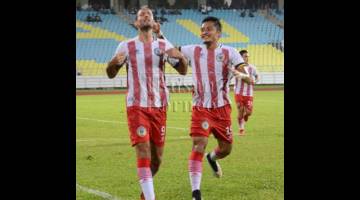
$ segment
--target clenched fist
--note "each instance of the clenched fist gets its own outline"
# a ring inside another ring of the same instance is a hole
[[[173,58],[180,59],[184,58],[183,54],[178,50],[176,48],[172,48],[168,50],[165,52],[170,58]]]

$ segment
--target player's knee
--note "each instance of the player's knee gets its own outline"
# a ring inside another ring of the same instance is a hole
[[[193,150],[199,152],[203,153],[204,152],[205,152],[206,145],[204,144],[195,144],[197,145],[193,145]]]
[[[248,117],[251,116],[252,112],[251,110],[248,110],[247,109],[246,114]]]
[[[137,145],[137,149],[142,152],[146,151],[150,151],[150,145],[147,143],[138,143]]]
[[[230,154],[232,150],[232,146],[230,145],[225,147],[219,150],[221,151],[218,153],[220,153],[222,157],[224,157]]]
[[[198,137],[200,138],[193,138],[193,151],[198,151],[196,152],[204,153],[207,145],[207,138],[203,137]]]
[[[150,146],[148,143],[138,143],[136,146],[136,150],[139,157],[150,157],[151,153]]]
[[[207,144],[204,142],[196,142],[198,143],[194,143],[193,146],[193,150],[197,151],[198,152],[204,152]]]

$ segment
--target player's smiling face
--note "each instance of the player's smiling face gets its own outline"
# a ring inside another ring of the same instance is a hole
[[[143,8],[139,10],[137,14],[137,19],[135,23],[136,26],[142,30],[149,30],[154,24],[153,15],[151,10],[147,8]]]
[[[210,21],[206,21],[208,22],[204,22],[201,27],[201,37],[204,43],[210,43],[217,42],[219,40],[221,32],[214,26],[214,22]]]

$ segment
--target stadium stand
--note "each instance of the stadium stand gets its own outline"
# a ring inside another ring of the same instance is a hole
[[[237,10],[218,10],[214,9],[209,15],[218,17],[222,20],[223,28],[223,33],[221,41],[223,44],[233,46],[239,50],[244,49],[248,49],[251,55],[251,62],[256,65],[259,71],[264,72],[284,72],[284,52],[280,45],[284,35],[284,30],[256,12],[253,13],[255,17],[240,17],[240,12]],[[135,36],[138,32],[125,19],[117,15],[102,14],[91,11],[76,11],[76,66],[77,72],[83,76],[90,76],[105,75],[106,64],[112,56],[119,42]],[[177,46],[202,43],[199,34],[201,19],[207,16],[196,10],[180,10],[182,15],[174,15],[166,14],[165,16],[168,22],[163,23],[161,28],[167,39]],[[100,16],[103,22],[86,22],[86,16],[96,14]],[[135,19],[135,15],[125,11],[125,15],[131,19]],[[278,14],[274,11],[272,12],[278,19],[283,20],[283,14]],[[166,73],[175,73],[174,69],[167,67]],[[119,75],[125,75],[125,70],[121,70]],[[188,72],[191,73],[191,68]]]

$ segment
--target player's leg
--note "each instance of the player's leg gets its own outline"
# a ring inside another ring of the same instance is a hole
[[[150,142],[151,152],[151,170],[153,178],[158,171],[162,161],[162,157],[164,149],[164,147],[160,147],[155,145],[154,142]]]
[[[162,158],[164,147],[160,147],[156,146],[154,142],[150,141],[151,157],[151,162],[150,166],[152,175],[153,178],[158,171],[160,166],[160,165],[162,161]],[[141,200],[145,200],[145,197],[143,191],[140,196]]]
[[[162,157],[164,149],[166,130],[166,107],[162,107],[164,108],[155,108],[148,114],[150,114],[149,118],[152,120],[150,122],[151,126],[150,143],[151,151],[151,167],[152,175],[154,176],[158,171],[162,161]]]
[[[245,118],[246,112],[245,108],[241,103],[237,103],[238,114],[238,118],[237,118],[239,126],[239,135],[241,136],[245,134]]]
[[[236,95],[235,99],[238,112],[237,121],[238,121],[239,129],[239,135],[241,136],[245,134],[245,122],[244,118],[245,114],[245,107],[243,103],[242,104],[243,99],[242,96],[238,95]]]
[[[151,154],[150,143],[149,141],[147,142],[136,143],[135,147],[137,159],[137,169],[139,181],[141,186],[143,195],[145,200],[155,200],[155,195],[154,191],[152,174],[150,166],[151,160]]]
[[[151,159],[150,136],[150,125],[144,111],[139,108],[129,107],[131,108],[127,108],[127,113],[130,136],[131,142],[135,149],[137,158],[137,173],[142,190],[143,193],[146,200],[154,200],[155,196],[153,184],[153,180],[150,166],[151,164]]]
[[[218,147],[215,148],[211,153],[207,153],[206,156],[206,158],[214,173],[215,177],[220,178],[223,174],[221,167],[217,160],[222,159],[228,156],[231,152],[232,148],[232,144],[227,141],[224,141],[220,139],[216,139],[218,140]]]
[[[244,121],[247,122],[252,113],[252,111],[248,109],[245,108],[244,111],[245,115],[244,113]]]
[[[192,136],[192,140],[193,144],[192,146],[192,150],[189,157],[188,166],[190,181],[192,190],[192,194],[193,200],[201,200],[201,194],[200,189],[202,173],[203,168],[202,167],[202,162],[204,153],[208,142],[208,138],[204,136]]]
[[[231,153],[233,137],[232,138],[231,119],[231,109],[230,105],[228,105],[221,108],[218,108],[214,113],[212,125],[212,132],[214,136],[217,140],[218,142],[218,146],[211,152],[206,154],[206,158],[208,162],[214,173],[215,177],[220,178],[222,175],[222,171],[220,166],[217,160],[224,158]]]
[[[247,122],[249,117],[250,117],[253,111],[253,99],[252,97],[248,97],[246,101],[246,106],[244,108],[245,113],[244,114],[244,118],[245,122]]]
[[[232,149],[232,144],[227,141],[225,141],[221,139],[217,139],[218,143],[218,147],[215,148],[209,155],[212,160],[216,160],[225,158],[226,157],[231,153]]]
[[[210,133],[211,127],[207,118],[208,112],[206,109],[199,108],[194,106],[192,110],[191,125],[191,129],[190,134],[192,138],[192,150],[189,157],[188,164],[188,168],[190,180],[192,191],[192,196],[193,200],[201,200],[201,196],[200,187],[202,175],[202,163],[204,155],[205,150],[208,142],[208,137]]]

